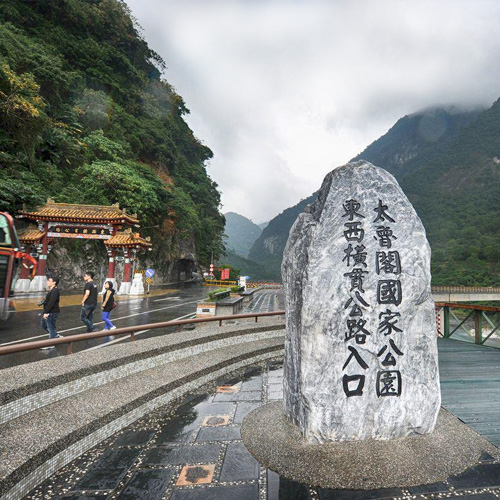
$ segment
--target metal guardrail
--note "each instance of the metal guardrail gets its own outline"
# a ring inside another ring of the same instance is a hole
[[[183,330],[183,325],[218,321],[221,327],[223,321],[250,318],[255,318],[255,323],[261,317],[285,315],[285,310],[278,310],[278,311],[255,313],[248,313],[236,315],[219,316],[206,318],[198,318],[145,324],[122,328],[118,328],[112,331],[106,330],[57,338],[25,343],[3,347],[0,347],[0,356],[10,354],[28,351],[45,347],[63,344],[68,344],[67,350],[66,354],[73,354],[73,343],[83,341],[110,336],[130,335],[132,341],[135,341],[135,332],[146,330],[177,326],[179,332]]]
[[[437,293],[441,292],[444,293],[466,293],[470,294],[479,293],[500,293],[500,287],[477,287],[457,286],[431,285],[431,291]]]
[[[102,331],[68,336],[57,338],[0,347],[0,356],[37,349],[44,347],[67,344],[67,354],[73,354],[73,343],[110,336],[130,335],[132,341],[135,340],[135,331],[147,330],[177,326],[178,331],[182,331],[184,325],[219,321],[219,326],[222,326],[223,321],[252,318],[257,322],[259,317],[286,315],[283,309],[278,311],[221,316],[180,320],[138,325],[130,327],[118,328],[112,331]],[[476,344],[482,345],[495,333],[500,331],[500,307],[484,306],[456,303],[435,303],[437,311],[442,309],[444,318],[443,330],[439,332],[445,338],[449,338],[459,330],[474,315],[474,339]],[[471,312],[464,319],[460,319],[453,313],[452,309],[470,310]],[[484,339],[483,337],[483,319],[493,328]],[[490,317],[485,314],[489,313],[498,313],[498,324],[494,324]],[[450,325],[450,316],[460,323],[452,331]]]
[[[443,310],[443,328],[441,332],[443,338],[449,338],[461,329],[463,329],[467,335],[470,335],[464,326],[469,319],[474,318],[474,344],[483,345],[491,338],[493,334],[499,331],[500,325],[500,307],[472,305],[468,304],[446,303],[435,303],[437,311]],[[471,310],[464,319],[459,318],[453,311],[453,309]],[[486,337],[483,339],[483,319],[489,325],[491,329]],[[498,317],[496,326],[492,319],[485,313],[497,313]],[[450,317],[452,317],[459,323],[452,331],[450,325]]]

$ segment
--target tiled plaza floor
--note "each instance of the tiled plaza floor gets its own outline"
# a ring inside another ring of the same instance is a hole
[[[480,500],[500,500],[500,464],[484,453],[481,463],[458,476],[450,478],[445,482],[415,487],[364,491],[328,490],[292,482],[261,466],[248,452],[241,441],[240,428],[244,417],[261,404],[282,399],[282,383],[283,371],[280,363],[270,362],[264,365],[251,367],[204,388],[173,405],[158,410],[125,429],[62,469],[24,499],[86,500],[90,499],[201,500],[359,500],[405,498],[431,499],[438,498],[454,498]]]

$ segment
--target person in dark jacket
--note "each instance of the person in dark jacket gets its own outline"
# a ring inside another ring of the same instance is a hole
[[[115,291],[113,288],[113,283],[110,281],[106,281],[104,285],[105,290],[103,294],[102,309],[102,319],[106,324],[105,330],[112,330],[116,329],[110,319],[110,314],[114,306],[114,297]]]
[[[49,334],[49,338],[55,338],[62,337],[57,333],[56,326],[56,321],[60,313],[59,300],[60,302],[60,295],[58,287],[59,278],[55,277],[49,277],[47,280],[47,285],[49,290],[43,303],[43,311],[41,319],[41,328],[45,330]],[[55,348],[54,346],[49,346],[41,349],[50,349]]]
[[[84,294],[82,298],[81,320],[87,328],[87,332],[89,333],[96,330],[93,323],[93,317],[94,311],[97,305],[97,300],[98,292],[97,287],[93,280],[94,276],[93,272],[88,271],[84,275],[85,286],[84,289]]]

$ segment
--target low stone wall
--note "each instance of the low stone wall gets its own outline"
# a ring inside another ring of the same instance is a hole
[[[221,316],[238,314],[243,308],[243,298],[238,296],[239,297],[232,297],[224,299],[217,301],[216,316]]]
[[[240,293],[240,295],[243,299],[243,307],[247,306],[253,299],[253,297],[254,293],[259,289],[255,288],[257,289],[251,289],[244,292]]]
[[[213,325],[197,326],[196,330],[179,332],[86,352],[54,358],[2,370],[0,385],[0,433],[2,437],[0,468],[0,497],[8,500],[21,498],[57,470],[102,441],[153,410],[224,374],[256,362],[283,356],[284,320],[279,317],[263,319],[257,324],[251,319],[220,327]]]

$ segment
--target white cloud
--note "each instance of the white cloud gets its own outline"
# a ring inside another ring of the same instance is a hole
[[[497,26],[500,10],[500,3],[495,0],[463,1],[340,0],[329,2],[322,0],[210,0],[126,0],[144,30],[144,38],[167,62],[166,78],[183,98],[191,112],[186,118],[197,137],[215,152],[208,171],[222,191],[223,211],[239,212],[257,222],[268,220],[320,187],[323,177],[333,168],[346,162],[383,134],[402,116],[433,105],[454,104],[465,106],[489,105],[500,96],[500,33]]]

